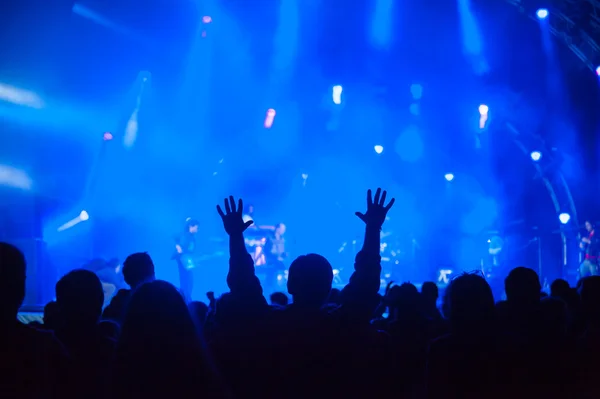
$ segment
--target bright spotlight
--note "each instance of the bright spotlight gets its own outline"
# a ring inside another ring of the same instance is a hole
[[[536,162],[540,160],[542,156],[541,152],[537,151],[532,151],[530,155],[532,160]]]
[[[381,154],[382,153],[384,148],[382,148],[384,147],[380,145],[376,145],[375,144],[374,149],[377,154]]]
[[[103,135],[103,140],[105,141],[109,141],[113,139],[113,136],[111,132],[105,132]]]
[[[212,18],[209,16],[203,16],[202,21],[204,24],[208,24],[212,22]]]
[[[341,97],[343,89],[341,85],[335,85],[337,86],[333,86],[332,93],[332,99],[334,103],[338,105],[341,104]]]
[[[410,88],[411,93],[413,97],[413,99],[418,100],[422,98],[423,87],[419,84],[412,84]]]
[[[599,65],[596,69],[596,73],[599,77],[600,75],[600,67]]]
[[[549,14],[548,10],[544,8],[540,8],[542,9],[538,9],[536,13],[537,18],[541,20],[547,18]]]
[[[271,128],[273,124],[275,115],[276,115],[276,111],[273,109],[271,108],[267,110],[267,111],[264,122],[264,127],[267,128]]]
[[[448,174],[444,174],[446,175],[444,176],[447,181],[450,182],[454,179],[454,175],[451,173],[446,173]]]
[[[570,215],[567,213],[562,213],[559,215],[559,219],[562,224],[566,224],[568,223],[570,219]]]
[[[488,114],[489,108],[487,105],[483,104],[482,103],[479,107],[479,114],[483,116]]]
[[[60,226],[56,231],[61,232],[73,227],[78,224],[85,221],[89,220],[89,215],[86,210],[82,210],[79,215],[75,218],[67,222]]]

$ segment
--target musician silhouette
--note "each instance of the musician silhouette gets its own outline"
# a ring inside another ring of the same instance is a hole
[[[196,243],[196,238],[199,228],[199,222],[193,218],[188,218],[185,223],[183,232],[175,237],[175,252],[172,257],[176,261],[178,268],[180,280],[180,289],[187,301],[192,301],[193,287],[194,287],[193,270],[195,267],[195,257],[197,252]]]

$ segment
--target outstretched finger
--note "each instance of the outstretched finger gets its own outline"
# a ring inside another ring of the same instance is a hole
[[[221,218],[222,218],[226,215],[223,212],[222,208],[218,205],[216,206],[217,210],[217,211]]]
[[[395,202],[395,198],[392,198],[388,204],[389,205],[385,206],[385,210],[387,211],[392,207]]]
[[[355,212],[355,215],[364,222],[366,223],[365,219],[365,215],[363,213],[359,212]]]
[[[381,196],[381,200],[380,198],[379,204],[380,206],[384,206],[387,194],[387,191],[383,191],[383,192]]]
[[[225,198],[224,201],[225,208],[226,214],[232,213],[231,212],[231,210],[229,202],[227,198]]]
[[[236,207],[235,200],[233,196],[229,196],[229,200],[231,207],[231,211],[234,213],[236,213]]]
[[[241,214],[243,211],[243,202],[241,198],[238,201],[238,207],[237,212]]]
[[[377,205],[379,205],[379,203],[381,192],[381,188],[378,188],[376,191],[373,203]]]
[[[369,205],[373,204],[372,193],[371,189],[368,189],[367,194],[367,204]]]
[[[244,226],[244,230],[245,230],[249,227],[254,223],[252,220],[248,220],[250,221],[245,222]]]

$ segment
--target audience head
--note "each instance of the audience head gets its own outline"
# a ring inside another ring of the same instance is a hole
[[[532,269],[524,267],[515,267],[508,275],[505,280],[505,290],[508,303],[514,303],[524,305],[531,305],[539,302],[541,287],[537,273]]]
[[[61,320],[68,325],[77,325],[83,327],[85,326],[96,325],[101,315],[104,301],[104,294],[102,284],[96,274],[88,270],[82,269],[70,271],[58,281],[55,288],[56,294],[56,300],[60,310]]]
[[[388,293],[388,304],[390,308],[396,312],[396,317],[400,319],[405,318],[412,318],[421,313],[421,297],[416,286],[410,283],[402,283],[404,284],[392,286]]]
[[[161,348],[167,350],[166,346],[173,345],[183,345],[197,338],[197,331],[185,300],[177,289],[170,283],[160,280],[156,280],[141,285],[132,295],[128,310],[122,327],[121,342],[144,351],[149,349],[145,347],[144,341],[149,344],[156,345],[155,349]]]
[[[554,297],[557,297],[564,298],[568,293],[571,289],[568,282],[566,280],[562,279],[556,279],[551,283],[550,290],[550,295]]]
[[[439,291],[437,285],[433,282],[424,282],[421,288],[421,293],[423,297],[424,302],[429,305],[434,304],[435,305],[439,296]]]
[[[58,327],[59,323],[59,304],[55,301],[51,301],[44,307],[43,320],[44,325],[46,329],[54,330]]]
[[[124,280],[133,290],[145,282],[155,280],[155,270],[153,262],[150,256],[145,252],[142,253],[135,253],[128,256],[124,262],[122,271]]]
[[[289,294],[292,295],[294,304],[312,307],[321,307],[326,301],[332,287],[333,275],[333,270],[331,264],[323,256],[316,254],[309,254],[300,256],[294,260],[290,266],[289,270],[287,286]]]
[[[444,310],[447,312],[446,316],[450,321],[453,328],[464,331],[470,328],[477,332],[481,328],[489,328],[495,317],[495,305],[492,291],[489,285],[482,275],[471,273],[472,274],[465,273],[453,279],[449,284],[446,289],[444,298],[445,302]]]
[[[24,299],[25,295],[26,263],[23,253],[13,245],[0,242],[0,322],[15,320],[19,309]]]
[[[285,293],[280,292],[276,292],[272,294],[271,293],[270,300],[272,305],[280,306],[281,307],[285,307],[287,306],[289,302],[289,298],[288,297]]]

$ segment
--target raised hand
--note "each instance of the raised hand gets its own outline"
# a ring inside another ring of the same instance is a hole
[[[386,206],[385,203],[387,192],[385,191],[382,192],[381,188],[377,188],[374,199],[373,199],[371,190],[368,190],[367,195],[367,209],[366,213],[356,212],[355,214],[366,224],[380,229],[384,222],[388,211],[393,205],[396,199],[392,198]]]
[[[233,196],[228,197],[230,198],[224,200],[225,213],[219,205],[217,205],[217,211],[221,217],[223,222],[224,228],[228,235],[242,234],[249,226],[253,224],[251,220],[244,222],[242,217],[243,205],[242,199],[238,199],[237,207]]]

